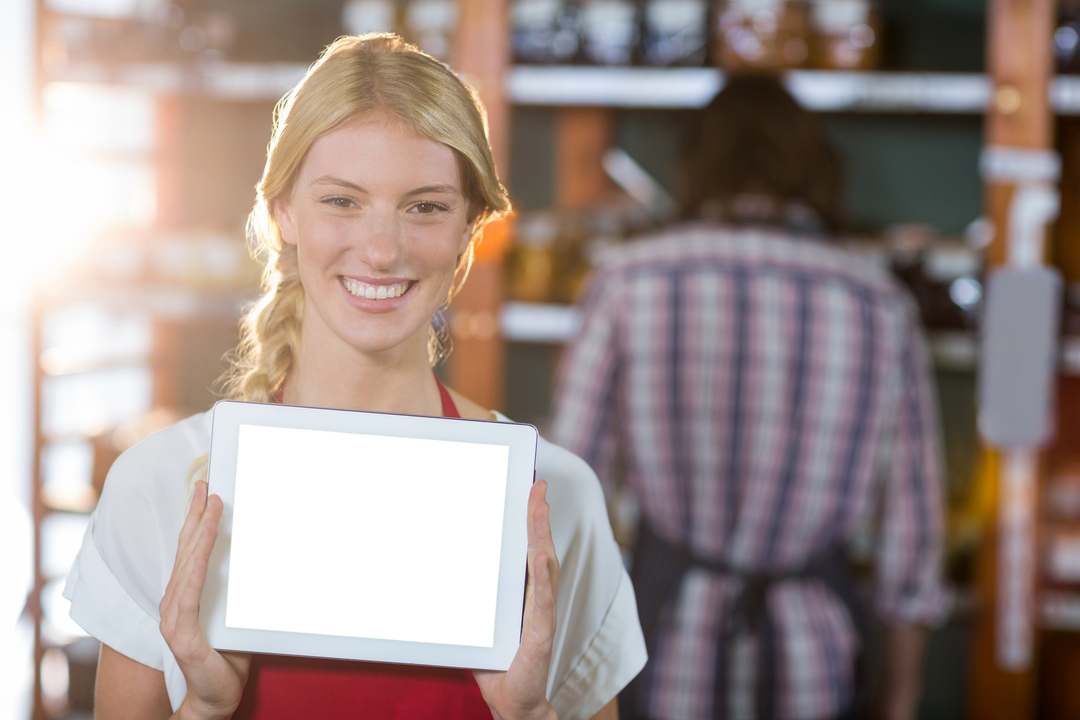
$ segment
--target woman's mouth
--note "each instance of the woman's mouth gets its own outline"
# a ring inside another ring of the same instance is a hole
[[[340,276],[342,284],[349,293],[356,297],[371,300],[382,300],[399,298],[407,292],[414,281],[404,281],[391,284],[384,284],[380,285],[364,283],[344,276]]]

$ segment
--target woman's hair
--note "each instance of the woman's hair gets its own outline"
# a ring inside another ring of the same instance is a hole
[[[472,235],[467,251],[461,256],[447,302],[457,292],[468,273],[476,244],[486,223],[510,210],[507,193],[499,181],[487,137],[486,115],[478,96],[441,63],[389,33],[342,37],[329,46],[303,79],[278,105],[264,172],[257,188],[256,202],[248,220],[248,235],[256,253],[265,257],[263,281],[264,295],[241,321],[241,341],[224,389],[230,398],[267,402],[282,387],[299,351],[305,295],[299,274],[296,246],[285,243],[273,211],[276,202],[288,199],[308,150],[320,136],[372,110],[384,112],[426,137],[451,148],[457,157]],[[429,338],[429,359],[434,365],[446,350],[445,338],[432,328]]]
[[[681,218],[692,219],[708,215],[710,208],[729,209],[733,201],[744,194],[766,196],[782,204],[801,204],[814,211],[827,230],[839,231],[843,224],[843,165],[814,116],[798,104],[775,77],[762,74],[730,75],[725,87],[696,118],[676,171],[675,188]]]

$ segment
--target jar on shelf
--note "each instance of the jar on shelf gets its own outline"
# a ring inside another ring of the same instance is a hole
[[[1058,21],[1053,38],[1053,49],[1058,72],[1072,74],[1080,73],[1080,0],[1062,0],[1059,8]]]
[[[581,58],[584,63],[597,65],[620,66],[630,65],[633,60],[639,33],[638,8],[633,0],[584,0],[581,7],[581,19],[582,39]]]
[[[881,32],[882,28],[878,8],[869,0],[813,0],[810,6],[811,27],[813,32],[812,53],[812,64],[818,68],[840,70],[868,70],[876,68],[880,60]]]
[[[714,58],[719,66],[726,70],[779,70],[804,67],[808,62],[810,47],[809,13],[805,2],[794,0],[720,0],[717,5],[713,25]]]
[[[535,213],[521,216],[517,223],[517,233],[512,247],[506,257],[506,295],[509,299],[524,302],[548,302],[551,297],[556,262],[555,243],[559,230],[558,218],[550,213]]]
[[[644,9],[641,59],[643,64],[650,66],[701,66],[706,63],[708,46],[708,5],[706,0],[647,0]]]
[[[572,212],[560,215],[554,247],[554,267],[550,295],[551,301],[564,304],[574,303],[578,299],[590,269],[585,251],[586,244],[593,232],[593,220],[589,212]]]
[[[582,10],[577,2],[562,0],[516,0],[510,7],[512,51],[514,62],[522,64],[568,64],[578,59],[582,41]]]
[[[346,0],[342,9],[342,26],[349,34],[360,35],[372,32],[396,32],[398,8],[395,0]]]
[[[405,38],[416,45],[422,51],[444,62],[450,63],[458,20],[458,6],[456,0],[409,0],[405,5],[402,23],[402,28]]]

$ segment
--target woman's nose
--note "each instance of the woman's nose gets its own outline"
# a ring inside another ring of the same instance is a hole
[[[368,214],[367,220],[361,228],[360,234],[355,240],[355,251],[362,261],[377,269],[388,269],[400,260],[402,254],[403,242],[402,228],[395,212],[374,210]]]

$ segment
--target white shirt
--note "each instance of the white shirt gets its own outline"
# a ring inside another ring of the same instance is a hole
[[[112,467],[78,555],[69,574],[63,595],[72,602],[70,616],[90,634],[129,658],[163,672],[174,711],[186,695],[186,682],[159,630],[159,605],[172,571],[188,498],[185,480],[191,465],[209,450],[211,413],[203,413],[186,419],[150,437],[121,455]],[[552,534],[560,565],[556,636],[546,695],[562,719],[590,718],[619,693],[644,666],[646,654],[633,591],[608,522],[603,495],[595,474],[582,459],[540,438],[537,454],[537,477],[547,480]]]

